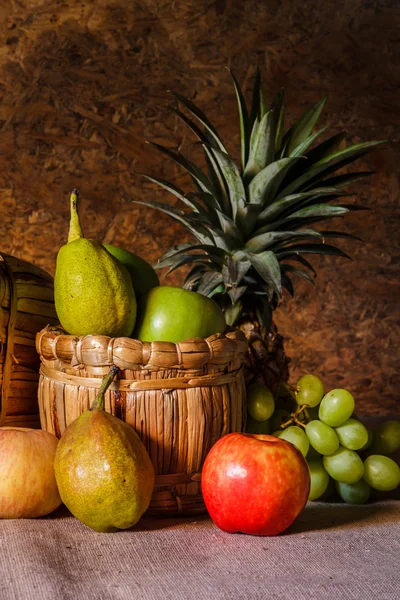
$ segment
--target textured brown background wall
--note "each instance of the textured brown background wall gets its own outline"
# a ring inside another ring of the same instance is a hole
[[[177,225],[156,213],[130,204],[130,198],[166,198],[133,173],[142,170],[184,183],[184,178],[175,166],[164,161],[144,142],[149,139],[174,146],[193,142],[167,109],[170,88],[194,98],[227,139],[230,150],[238,156],[238,134],[235,99],[227,67],[231,67],[248,92],[257,62],[272,97],[283,86],[292,119],[325,94],[330,97],[322,119],[334,132],[346,127],[349,143],[372,139],[387,139],[394,142],[370,156],[359,167],[377,171],[372,180],[356,186],[362,202],[372,209],[367,213],[354,213],[340,227],[365,239],[367,243],[345,242],[340,246],[354,257],[352,263],[324,257],[313,262],[319,272],[316,291],[299,281],[295,299],[286,298],[275,316],[292,360],[292,380],[307,370],[322,376],[328,387],[346,386],[354,392],[363,412],[400,413],[398,394],[400,383],[398,342],[400,331],[399,288],[399,200],[398,163],[400,55],[398,1],[346,0],[327,1],[311,0],[214,0],[99,0],[95,2],[48,0],[3,0],[1,4],[0,59],[0,250],[31,261],[54,273],[57,250],[67,236],[69,190],[79,186],[82,196],[82,217],[86,235],[120,245],[153,261],[185,234]]]

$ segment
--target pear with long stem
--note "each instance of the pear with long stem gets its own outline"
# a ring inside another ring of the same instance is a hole
[[[135,324],[137,307],[135,295],[131,278],[127,269],[98,241],[84,237],[78,213],[79,191],[74,189],[70,198],[70,208],[71,212],[68,243],[61,247],[58,253],[54,286],[56,312],[63,328],[71,335],[106,335],[112,337],[130,337]]]

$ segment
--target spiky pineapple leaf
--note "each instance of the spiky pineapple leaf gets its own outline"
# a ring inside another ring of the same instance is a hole
[[[227,151],[216,130],[203,112],[192,102],[187,98],[176,92],[172,92],[175,98],[185,106],[189,111],[203,126],[205,131],[204,134],[209,143],[216,146],[222,151],[226,153]]]
[[[156,209],[163,212],[182,224],[202,243],[206,244],[212,242],[212,238],[202,224],[196,222],[186,213],[172,206],[157,202],[149,202],[137,200],[132,200],[132,202],[151,208]]]
[[[212,210],[214,206],[219,207],[211,193],[210,194],[205,192],[190,192],[186,194],[176,186],[169,182],[162,179],[144,174],[140,174],[145,178],[171,193],[187,206],[195,212],[199,212],[203,216],[209,216],[210,220],[216,224],[219,223],[218,218],[215,218],[215,211]],[[205,204],[206,208],[202,205]]]
[[[268,111],[263,117],[250,141],[249,157],[243,173],[243,178],[245,182],[249,181],[263,169],[274,160],[275,150],[275,133],[276,123],[272,111]],[[256,119],[255,124],[258,122]]]
[[[248,260],[237,260],[229,255],[225,260],[225,263],[222,268],[222,274],[224,282],[228,287],[236,287],[239,285],[251,266],[251,262]]]
[[[293,229],[297,229],[297,224],[300,224],[303,220],[303,225],[309,224],[315,222],[313,219],[330,218],[342,215],[350,211],[349,209],[342,206],[335,206],[324,204],[320,204],[303,208],[280,219],[270,222],[266,225],[258,229],[256,233],[259,235],[265,233],[277,230],[284,227],[285,231],[289,227]]]
[[[325,231],[320,231],[320,235],[321,234],[323,238],[338,238],[355,240],[358,241],[363,242],[365,241],[361,238],[352,234],[330,230],[323,230]]]
[[[329,216],[331,217],[341,215],[349,212],[349,209],[344,207],[342,204],[341,206],[322,204],[316,204],[314,205],[305,207],[300,209],[293,213],[291,213],[287,220],[291,219],[312,217]]]
[[[325,157],[330,155],[339,147],[340,143],[344,140],[346,136],[346,132],[342,131],[332,136],[320,144],[316,147],[310,150],[307,154],[308,163],[312,164],[319,161]]]
[[[300,158],[294,157],[296,158],[284,158],[274,162],[267,166],[255,176],[248,187],[250,203],[265,204],[279,186],[290,167]]]
[[[237,321],[241,315],[242,313],[243,307],[242,303],[239,301],[234,304],[229,305],[225,308],[224,313],[226,322],[228,326],[234,326]]]
[[[299,156],[303,156],[307,150],[313,143],[316,139],[326,131],[327,127],[325,127],[312,134],[303,141],[296,147],[291,151],[289,156],[294,157]]]
[[[257,254],[249,252],[246,253],[249,261],[250,261],[254,269],[258,272],[261,277],[268,285],[272,286],[273,290],[279,295],[281,295],[281,273],[279,263],[274,253],[269,251],[265,251],[261,253]]]
[[[371,208],[367,206],[363,205],[347,204],[345,204],[341,203],[341,206],[349,211],[367,211],[371,210]]]
[[[235,241],[237,245],[242,245],[244,242],[242,234],[234,221],[228,217],[221,211],[216,211],[218,216],[220,220],[220,225],[223,232],[231,239]]]
[[[228,291],[228,294],[231,301],[232,305],[235,305],[241,297],[245,294],[247,290],[247,286],[241,286],[239,287],[233,288]]]
[[[271,107],[276,123],[275,146],[275,158],[276,160],[282,149],[282,144],[284,128],[285,106],[285,100],[284,89],[277,93],[272,103]]]
[[[223,282],[223,278],[221,272],[209,271],[202,275],[199,281],[196,291],[201,294],[207,296],[211,297],[220,284]]]
[[[193,289],[196,285],[198,281],[201,277],[203,273],[207,271],[207,267],[205,265],[196,263],[190,270],[185,279],[183,285],[184,289]]]
[[[338,188],[332,187],[315,188],[316,189],[287,196],[273,202],[260,213],[257,218],[257,222],[261,225],[266,221],[270,221],[271,220],[283,212],[291,208],[304,200],[310,199],[314,200],[324,196],[338,197],[348,194]]]
[[[150,144],[162,153],[175,162],[179,165],[190,174],[192,178],[195,182],[199,189],[204,192],[212,193],[212,188],[210,182],[199,167],[187,158],[181,154],[177,153],[170,149],[154,142],[150,142]]]
[[[235,218],[240,199],[244,199],[246,196],[242,179],[235,163],[229,155],[217,149],[211,149],[212,154],[214,155],[222,173],[228,188],[233,220]]]
[[[286,155],[290,156],[293,150],[308,138],[311,132],[318,120],[328,98],[324,97],[307,110],[289,130],[284,137],[284,143],[286,148],[285,153]]]
[[[211,225],[219,226],[220,222],[216,211],[221,209],[216,200],[211,194],[204,192],[188,192],[185,197],[187,201],[192,203],[196,207],[197,207],[203,218],[205,218],[209,221]]]
[[[179,188],[170,182],[154,176],[150,176],[144,173],[138,173],[143,177],[162,188],[166,190],[175,196],[184,203],[192,208],[192,210],[197,210],[196,206],[188,200],[183,191]]]
[[[288,239],[279,241],[269,249],[275,252],[281,248],[288,247],[289,245],[299,241],[310,241],[319,240],[323,242],[323,236],[318,231],[311,229],[299,229]]]
[[[215,146],[215,142],[213,138],[209,135],[207,131],[202,129],[192,120],[184,113],[177,108],[178,107],[171,106],[170,109],[173,112],[189,127],[196,136],[198,140],[211,146]]]
[[[303,269],[298,268],[292,265],[285,263],[281,263],[281,269],[283,273],[287,273],[288,272],[296,275],[304,279],[310,283],[315,287],[315,283],[314,278],[310,276],[308,272]]]
[[[332,186],[338,188],[342,188],[352,184],[360,180],[370,176],[375,173],[371,171],[365,171],[363,172],[358,172],[348,173],[341,175],[328,179],[324,179],[324,185],[328,186]]]
[[[250,148],[254,145],[254,141],[257,135],[258,130],[260,123],[260,119],[259,121],[258,116],[254,121],[252,126],[249,143],[249,148]]]
[[[222,265],[226,256],[226,252],[224,250],[213,245],[203,244],[198,244],[194,245],[189,243],[185,243],[174,247],[165,253],[156,264],[159,269],[170,265],[173,262],[166,262],[183,253],[187,253],[189,251],[199,252],[200,251],[206,253],[196,255],[201,258],[205,256],[209,258],[217,267]]]
[[[250,117],[250,122],[254,123],[257,118],[261,121],[267,111],[267,106],[264,93],[262,86],[261,77],[260,71],[257,65],[252,94],[251,110]]]
[[[308,260],[304,258],[301,254],[294,254],[296,255],[288,256],[287,259],[290,260],[295,261],[300,263],[311,271],[316,278],[317,274],[314,268]]]
[[[316,224],[326,220],[330,220],[333,218],[330,216],[326,216],[324,217],[312,217],[300,219],[294,219],[290,224],[290,230],[296,230]],[[278,229],[276,230],[285,230],[289,226],[285,223],[283,225],[276,227],[274,224],[272,230]],[[260,229],[267,230],[266,226]],[[337,218],[343,218],[340,214]]]
[[[189,243],[190,242],[186,242],[184,243],[175,245],[170,248],[164,252],[163,256],[157,261],[157,265],[161,260],[163,260],[178,253],[181,253],[186,251],[193,247],[193,244]]]
[[[287,275],[283,273],[282,276],[282,287],[286,289],[293,298],[294,296],[294,288],[291,280]]]
[[[223,210],[228,216],[232,216],[232,212],[227,187],[220,168],[211,150],[207,145],[203,145],[206,163],[209,176],[209,180],[213,191],[213,195],[215,196],[221,210]]]
[[[314,244],[295,244],[279,250],[276,253],[277,257],[280,259],[294,255],[306,253],[328,255],[341,257],[346,258],[351,260],[351,257],[338,248],[334,246],[329,245],[322,243],[316,243]]]
[[[224,233],[221,229],[213,226],[206,225],[206,228],[209,234],[210,235],[215,246],[224,250],[230,253],[236,249],[237,245],[237,239],[231,238],[228,234]]]
[[[249,153],[249,141],[251,129],[250,130],[251,126],[249,122],[249,117],[244,97],[240,87],[233,73],[230,71],[236,95],[238,107],[240,127],[241,153],[242,167],[244,171],[246,165]]]
[[[182,254],[178,257],[170,258],[171,262],[171,265],[168,271],[166,272],[165,277],[169,276],[173,271],[185,265],[194,264],[192,263],[201,264],[205,266],[209,266],[209,260],[200,258],[199,255],[191,254]],[[162,268],[158,267],[156,264],[157,268]]]
[[[300,230],[298,231],[273,231],[264,233],[256,236],[247,241],[245,245],[245,250],[255,253],[258,253],[263,251],[277,242],[285,240],[290,240],[295,237],[296,239],[309,238],[322,238],[321,234],[314,230]]]
[[[239,201],[236,218],[236,223],[239,229],[246,238],[254,229],[256,221],[261,209],[261,205],[259,204],[247,203],[243,198]]]
[[[383,141],[374,141],[370,142],[363,142],[335,152],[315,163],[302,175],[287,185],[279,194],[278,199],[293,193],[303,190],[308,182],[310,182],[318,177],[322,178],[359,158],[366,154],[378,145],[384,143]]]

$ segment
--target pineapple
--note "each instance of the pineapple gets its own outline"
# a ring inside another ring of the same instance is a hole
[[[293,296],[292,275],[314,284],[315,271],[306,256],[310,254],[322,254],[349,258],[342,250],[326,242],[331,238],[356,238],[352,235],[335,231],[317,230],[314,226],[328,219],[363,208],[353,204],[332,202],[349,195],[343,188],[371,173],[365,172],[335,173],[340,169],[372,150],[380,141],[366,142],[338,149],[345,136],[344,132],[329,137],[317,145],[313,143],[324,134],[326,127],[313,131],[326,102],[324,98],[311,107],[286,132],[284,127],[285,111],[284,90],[278,93],[269,107],[266,102],[258,69],[254,81],[251,107],[248,111],[243,94],[233,74],[232,79],[238,103],[241,139],[241,168],[236,165],[214,127],[200,109],[180,94],[174,94],[177,103],[173,110],[195,135],[204,152],[205,168],[200,167],[183,154],[154,143],[157,149],[188,172],[194,184],[194,190],[185,192],[169,182],[150,175],[144,176],[174,195],[185,205],[185,211],[164,203],[135,201],[162,211],[185,226],[196,240],[194,244],[182,243],[168,250],[154,267],[158,268],[169,267],[168,273],[184,265],[190,265],[191,269],[184,282],[184,287],[213,298],[223,307],[228,325],[241,328],[248,340],[247,382],[260,377],[275,394],[278,385],[288,379],[288,359],[285,355],[282,338],[273,322],[273,312],[281,298],[283,287]]]

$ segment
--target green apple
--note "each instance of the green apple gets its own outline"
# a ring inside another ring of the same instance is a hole
[[[224,314],[216,302],[198,293],[172,286],[158,286],[150,290],[139,302],[137,319],[133,337],[142,341],[166,341],[178,343],[183,340],[196,337],[206,338],[216,333],[224,332],[226,325]]]
[[[115,257],[121,263],[127,268],[131,277],[134,290],[137,298],[145,294],[151,289],[159,285],[159,280],[157,274],[148,262],[142,258],[122,248],[107,244],[103,244],[107,251]]]

